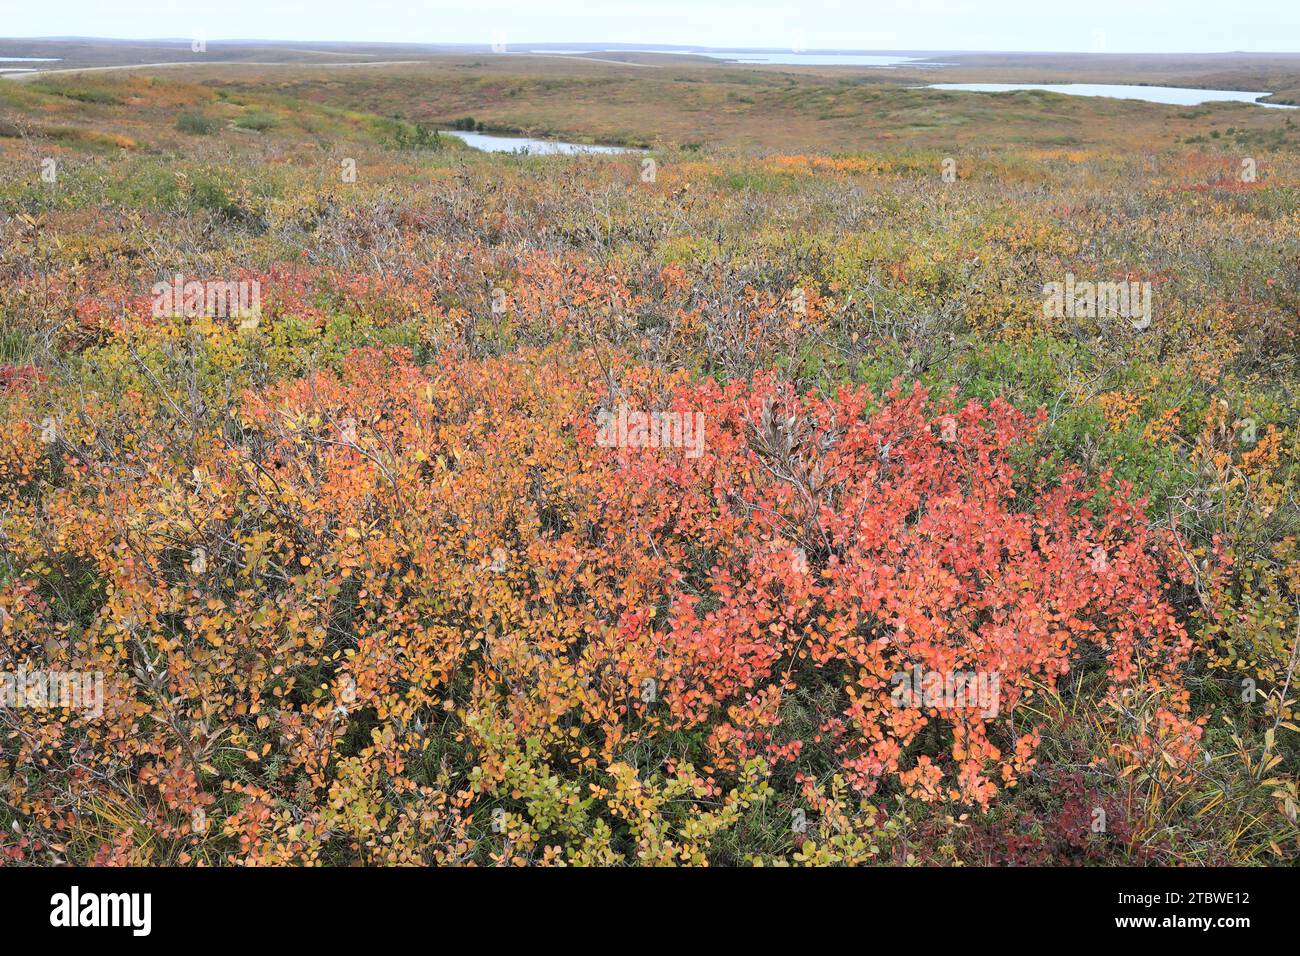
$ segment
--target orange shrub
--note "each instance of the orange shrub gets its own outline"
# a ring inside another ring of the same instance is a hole
[[[1069,473],[1054,487],[1018,488],[1012,453],[1033,437],[1035,424],[1003,402],[953,408],[920,390],[797,396],[770,374],[726,386],[553,348],[483,361],[449,355],[427,370],[399,350],[354,352],[340,375],[325,372],[244,395],[234,419],[202,426],[148,403],[85,411],[98,422],[43,445],[39,426],[13,427],[0,451],[0,486],[11,515],[6,552],[28,558],[0,588],[5,665],[103,671],[107,690],[102,718],[56,710],[15,710],[5,715],[17,759],[11,797],[28,823],[21,852],[79,847],[109,863],[203,852],[233,862],[307,861],[342,852],[350,859],[463,861],[474,853],[470,834],[501,801],[525,800],[512,852],[601,856],[580,781],[596,796],[619,792],[631,755],[689,741],[669,770],[700,798],[716,796],[760,760],[815,774],[836,766],[865,798],[889,784],[921,798],[986,805],[1032,765],[1037,738],[1021,698],[1054,682],[1091,652],[1104,658],[1111,682],[1168,696],[1168,726],[1195,741],[1177,678],[1190,644],[1164,599],[1155,542],[1125,486],[1095,501]],[[702,446],[648,448],[600,440],[596,411],[621,407],[703,416]],[[899,699],[896,675],[914,670],[995,675],[995,701]],[[660,832],[643,845],[694,860],[702,850],[664,843]],[[713,833],[723,817],[686,830]]]

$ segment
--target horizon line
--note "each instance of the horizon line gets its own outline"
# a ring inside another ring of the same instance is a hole
[[[406,47],[486,49],[487,54],[500,56],[527,52],[509,48],[579,47],[601,48],[589,52],[641,52],[654,53],[678,51],[693,53],[705,51],[730,52],[794,53],[807,55],[940,53],[945,54],[1024,54],[1110,57],[1123,56],[1181,56],[1192,55],[1215,56],[1300,56],[1300,50],[1189,50],[1167,51],[1110,51],[988,48],[945,48],[933,47],[881,48],[827,47],[793,49],[787,46],[760,45],[754,46],[724,46],[707,44],[624,41],[522,41],[505,43],[506,51],[501,54],[491,50],[492,40],[459,41],[345,40],[334,39],[243,37],[211,37],[200,34],[193,36],[143,37],[70,35],[0,36],[0,44],[7,41],[64,42],[187,43],[199,38],[210,44],[285,44],[360,45]],[[640,49],[617,50],[612,48],[636,46]]]

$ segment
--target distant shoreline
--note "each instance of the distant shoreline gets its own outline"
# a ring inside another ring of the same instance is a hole
[[[53,75],[111,71],[181,67],[240,66],[313,68],[327,68],[410,65],[428,62],[423,60],[405,60],[340,63],[288,62],[227,60],[206,61],[179,61],[66,68],[50,70],[36,70],[18,73],[0,73],[0,77],[18,81]]]

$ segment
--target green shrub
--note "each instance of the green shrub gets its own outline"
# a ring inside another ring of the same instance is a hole
[[[238,128],[262,132],[275,128],[278,124],[278,120],[273,115],[258,111],[250,111],[241,116],[234,122]]]
[[[123,102],[118,96],[105,90],[84,87],[70,86],[63,83],[57,84],[43,83],[34,87],[42,92],[75,100],[79,102],[109,105],[119,105]]]
[[[443,147],[444,141],[435,128],[421,124],[410,125],[402,123],[398,123],[395,129],[395,142],[399,148],[422,149],[432,149],[437,150]]]
[[[216,130],[218,124],[211,118],[201,113],[193,112],[184,112],[179,115],[176,122],[176,128],[183,132],[194,135],[208,135]]]

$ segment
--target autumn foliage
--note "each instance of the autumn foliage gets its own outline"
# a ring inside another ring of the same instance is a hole
[[[7,83],[0,126],[0,674],[102,675],[103,707],[0,706],[0,862],[16,864],[1274,864],[1297,859],[1300,647],[1300,428],[1295,150],[1243,128],[1215,146],[1181,143],[1158,159],[1098,144],[962,152],[956,181],[941,179],[942,151],[882,141],[878,151],[824,156],[791,143],[765,155],[663,145],[648,156],[491,156],[407,135],[400,122],[238,85],[223,87],[93,73],[57,87]],[[1157,313],[1150,325],[1043,314],[1043,286],[1066,276],[1150,281]],[[259,321],[154,309],[151,287],[179,276],[259,287]],[[232,124],[255,108],[280,124],[230,137],[186,131],[179,108]],[[1241,190],[1230,179],[1247,145],[1258,160],[1259,182]],[[109,118],[141,148],[103,150]],[[30,161],[35,144],[59,162],[54,184]],[[11,112],[26,138],[1,135]]]
[[[306,861],[339,848],[383,860],[417,829],[432,842],[402,852],[453,860],[469,853],[462,833],[534,786],[556,788],[555,822],[530,805],[527,839],[560,853],[566,828],[591,840],[585,801],[625,763],[619,756],[678,734],[669,768],[705,795],[723,795],[758,764],[805,780],[834,768],[863,799],[893,787],[918,799],[986,807],[1035,765],[1034,699],[1095,658],[1114,693],[1136,689],[1162,696],[1158,734],[1179,761],[1193,759],[1201,729],[1188,715],[1179,674],[1191,645],[1166,600],[1164,552],[1127,487],[1089,493],[1071,473],[1048,486],[1024,485],[1015,457],[1032,451],[1037,423],[1000,401],[954,407],[919,388],[798,395],[771,374],[723,386],[554,350],[479,361],[449,354],[425,368],[400,349],[356,351],[340,369],[245,392],[221,431],[189,436],[183,410],[140,404],[130,431],[113,435],[64,428],[51,446],[32,428],[11,428],[3,457],[7,508],[27,515],[21,552],[40,555],[0,592],[12,661],[104,670],[110,687],[103,721],[50,711],[17,712],[17,759],[40,773],[15,777],[15,797],[43,834],[20,844],[20,856],[72,840],[99,841],[103,860],[141,859],[92,809],[129,801],[141,825],[184,856],[215,827],[231,861]],[[595,442],[596,412],[615,403],[704,413],[706,450],[606,448]],[[914,667],[999,673],[999,712],[895,705],[892,676]],[[49,582],[52,568],[99,584],[74,625]]]

